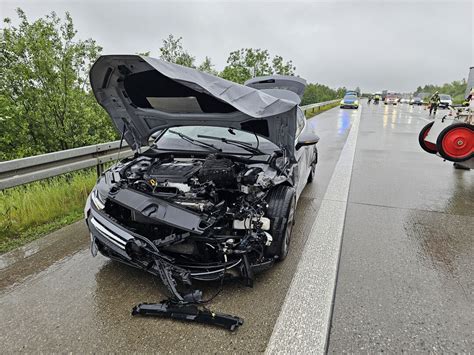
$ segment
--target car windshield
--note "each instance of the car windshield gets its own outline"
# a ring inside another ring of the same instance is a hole
[[[179,127],[174,127],[166,131],[158,137],[154,144],[159,149],[178,151],[188,151],[211,152],[217,150],[209,146],[210,144],[224,153],[244,155],[256,155],[250,151],[245,147],[256,148],[266,154],[271,154],[279,149],[275,144],[264,138],[251,133],[230,128],[206,126],[183,126]],[[229,140],[224,142],[217,139]],[[209,136],[209,138],[203,137],[204,136]]]
[[[358,98],[354,95],[347,95],[343,98],[346,99],[355,100]]]
[[[440,97],[441,100],[451,100],[451,96],[449,95],[441,94]]]

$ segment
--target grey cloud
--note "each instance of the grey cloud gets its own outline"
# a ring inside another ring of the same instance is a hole
[[[334,87],[342,86],[351,87],[360,86],[363,90],[374,91],[386,88],[399,91],[410,91],[425,83],[444,83],[467,76],[468,67],[474,65],[473,54],[473,1],[359,1],[311,2],[290,1],[282,2],[224,2],[208,1],[204,2],[120,1],[43,1],[39,2],[3,0],[0,5],[1,16],[14,17],[14,8],[21,6],[32,20],[53,10],[60,14],[70,10],[80,36],[84,38],[93,37],[104,47],[104,53],[131,53],[150,50],[156,57],[162,40],[170,33],[183,37],[184,47],[201,61],[206,55],[210,56],[218,69],[222,71],[230,51],[244,47],[266,48],[273,54],[278,54],[293,61],[297,67],[297,73],[311,82],[318,82]]]

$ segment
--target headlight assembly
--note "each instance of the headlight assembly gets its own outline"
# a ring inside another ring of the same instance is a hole
[[[105,208],[105,201],[100,195],[97,190],[93,190],[90,196],[91,196],[91,199],[97,209],[101,210]]]

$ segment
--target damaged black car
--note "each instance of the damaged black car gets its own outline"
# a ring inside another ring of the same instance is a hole
[[[117,163],[102,174],[86,202],[85,217],[90,233],[93,256],[98,252],[105,256],[144,270],[159,277],[170,293],[170,300],[154,305],[144,304],[134,307],[134,314],[160,315],[221,325],[233,330],[243,323],[239,318],[200,310],[194,306],[202,302],[201,292],[192,288],[193,280],[210,281],[237,277],[251,287],[255,273],[267,269],[276,261],[283,261],[288,253],[297,201],[306,183],[312,181],[317,160],[316,144],[319,140],[298,105],[306,84],[302,78],[277,75],[252,79],[241,85],[199,71],[147,57],[132,55],[101,56],[91,69],[90,80],[96,99],[108,113],[122,138],[134,152],[132,156]]]

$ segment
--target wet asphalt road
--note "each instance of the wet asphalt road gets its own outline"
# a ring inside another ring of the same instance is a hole
[[[319,145],[320,158],[314,183],[307,187],[299,201],[289,257],[282,263],[258,276],[253,289],[236,283],[229,283],[209,307],[213,310],[234,314],[244,318],[245,324],[235,333],[207,326],[153,318],[132,318],[129,313],[133,305],[142,302],[156,302],[163,298],[158,280],[140,271],[108,260],[101,256],[92,258],[87,248],[87,232],[82,222],[72,225],[50,237],[53,241],[38,242],[46,245],[40,252],[34,253],[38,245],[20,250],[16,254],[33,255],[1,271],[0,290],[0,341],[4,352],[32,351],[55,352],[122,352],[126,351],[183,353],[260,352],[264,351],[298,262],[303,246],[319,207],[319,201],[324,194],[343,146],[355,111],[333,109],[318,116],[311,121],[321,138]],[[218,284],[203,287],[208,296],[218,290]]]
[[[400,105],[395,107],[364,105],[360,123],[343,238],[329,346],[329,353],[374,353],[378,352],[399,353],[403,352],[474,353],[474,309],[474,175],[472,171],[454,170],[452,164],[422,151],[417,142],[418,132],[426,124],[427,112],[423,108]],[[442,109],[437,115],[447,112]]]
[[[418,147],[417,136],[428,116],[424,108],[404,106],[364,105],[360,123],[344,231],[328,351],[332,353],[351,352],[355,353],[432,351],[437,352],[474,352],[473,329],[474,183],[474,172],[453,169],[452,164],[424,152]],[[291,251],[287,261],[258,276],[253,290],[236,283],[228,284],[211,305],[211,309],[238,315],[245,319],[245,324],[234,333],[206,326],[168,320],[132,318],[128,312],[136,303],[159,301],[162,297],[160,285],[151,276],[101,257],[92,258],[87,249],[87,231],[82,223],[74,224],[26,249],[18,250],[17,254],[33,255],[0,272],[0,340],[3,352],[31,351],[56,352],[135,352],[206,353],[243,353],[264,351],[316,214],[345,141],[354,111],[335,108],[311,120],[320,135],[320,161],[315,182],[306,188],[298,206]],[[209,296],[218,289],[218,284],[204,288]]]

